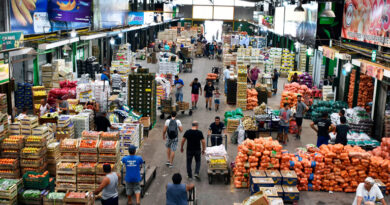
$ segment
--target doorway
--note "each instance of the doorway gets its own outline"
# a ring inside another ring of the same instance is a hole
[[[208,42],[212,42],[214,40],[218,42],[221,42],[223,21],[205,21],[205,37]]]

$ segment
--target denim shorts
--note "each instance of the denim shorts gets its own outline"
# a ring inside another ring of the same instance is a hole
[[[289,126],[283,126],[279,125],[279,133],[283,133],[284,132],[286,134],[288,134],[289,130]]]
[[[167,137],[166,146],[166,147],[171,149],[171,150],[175,152],[177,148],[178,140],[178,138],[173,139],[169,139],[169,137]]]
[[[220,104],[220,100],[219,99],[215,99],[214,102],[216,104]]]
[[[139,182],[126,182],[126,195],[130,196],[134,194],[138,194],[141,193],[141,187]]]

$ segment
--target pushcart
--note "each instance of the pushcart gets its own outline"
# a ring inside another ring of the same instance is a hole
[[[228,164],[228,162],[225,156],[214,156],[207,160],[208,167],[207,171],[209,184],[213,184],[213,178],[216,176],[222,176],[225,184],[229,184],[230,180],[230,170]],[[209,147],[209,140],[211,146],[211,139],[212,137],[217,139],[218,143],[218,139],[222,139],[222,145],[224,140],[225,144],[225,148],[227,151],[227,135],[217,134],[213,134],[207,136],[206,146]],[[225,163],[221,163],[215,164],[212,163],[212,160],[220,160],[225,161]]]
[[[221,74],[222,70],[221,72],[222,69],[219,67],[212,67],[212,73],[217,74],[217,77],[216,81],[218,84]]]
[[[194,188],[188,191],[188,205],[197,205],[198,203],[198,199],[196,199],[196,189],[194,186]]]
[[[160,119],[164,119],[166,114],[170,115],[173,111],[176,111],[177,113],[181,112],[183,115],[187,110],[190,117],[192,114],[192,109],[190,108],[190,104],[186,102],[178,102],[176,106],[173,106],[173,102],[172,98],[168,98],[170,99],[161,99],[161,112]]]
[[[143,198],[147,190],[154,178],[156,178],[156,173],[157,167],[155,166],[146,166],[145,161],[144,162],[140,170],[141,172],[141,179],[140,183],[141,189],[141,197]],[[126,171],[122,168],[125,166],[122,166],[121,173],[122,176],[124,176],[125,172]],[[122,183],[125,187],[125,184],[124,177],[122,177]]]

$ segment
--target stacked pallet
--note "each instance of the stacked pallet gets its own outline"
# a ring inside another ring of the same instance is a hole
[[[95,139],[89,137],[85,137],[80,141],[79,152],[79,159],[80,163],[78,164],[77,173],[77,190],[80,191],[91,191],[95,190],[96,182],[95,183],[96,174],[95,176],[96,163],[98,160],[98,152],[97,147],[99,138]],[[85,138],[90,138],[88,139]]]
[[[239,66],[238,72],[237,85],[237,107],[241,108],[242,110],[246,110],[247,104],[247,70],[244,64],[243,66]]]
[[[59,140],[67,138],[74,138],[75,133],[74,132],[74,125],[71,121],[70,117],[68,116],[61,116],[58,120],[56,135],[57,140]]]
[[[12,135],[4,139],[1,145],[1,156],[6,158],[19,159],[20,155],[21,149],[24,148],[24,136],[16,135]]]
[[[40,69],[42,72],[42,83],[46,90],[46,91],[50,91],[50,89],[55,88],[60,88],[59,83],[59,79],[58,68],[61,66],[65,66],[65,62],[64,61],[62,65],[62,61],[58,60],[56,60],[52,63],[54,64],[49,64],[42,65]]]
[[[77,168],[79,161],[79,140],[75,139],[63,139],[60,143],[60,161],[57,165],[56,188],[57,191],[61,191],[76,190],[77,188],[76,184],[77,180]]]
[[[9,131],[8,132],[10,136],[15,135],[21,135],[21,126],[20,122],[13,122],[15,123],[11,123],[9,127]]]
[[[47,152],[46,145],[46,137],[40,136],[29,136],[25,138],[25,146],[22,150],[20,157],[20,163],[22,175],[28,171],[33,171],[35,172],[42,173],[47,169],[46,150]]]
[[[21,180],[11,179],[0,179],[0,187],[2,187],[2,189],[0,191],[0,198],[1,204],[8,205],[19,204],[18,201],[18,184],[21,184]]]

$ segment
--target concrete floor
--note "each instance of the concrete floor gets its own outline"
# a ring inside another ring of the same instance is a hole
[[[150,205],[165,204],[165,185],[170,182],[173,174],[179,172],[183,177],[183,183],[188,183],[186,169],[185,153],[176,152],[176,156],[174,162],[174,167],[171,169],[165,166],[166,158],[166,153],[165,142],[162,138],[162,130],[165,120],[159,119],[156,124],[153,130],[150,131],[149,137],[145,139],[141,152],[142,157],[146,161],[147,165],[157,166],[157,176],[147,191],[145,197],[141,200],[141,204]],[[200,205],[230,205],[236,202],[241,202],[251,194],[247,189],[235,189],[232,184],[226,186],[221,179],[209,186],[207,178],[207,164],[202,156],[202,163],[200,173],[200,181],[195,180],[191,181],[197,187],[197,197]],[[193,116],[179,114],[178,117],[182,122],[184,130],[190,129],[192,121],[197,120],[200,124],[200,130],[206,135],[209,124],[213,121],[215,116],[220,116],[223,118],[224,112],[234,109],[236,107],[227,105],[224,99],[221,100],[220,110],[218,112],[206,110],[204,97],[200,97],[198,109],[194,111]],[[322,204],[352,204],[355,194],[319,192],[301,192],[300,197],[299,204],[305,205]],[[202,86],[205,84],[205,78],[213,66],[217,66],[221,67],[222,63],[215,60],[203,59],[195,59],[193,73],[183,73],[179,76],[185,82],[184,95],[184,101],[190,102],[190,89],[189,84],[195,77],[199,78]],[[304,120],[301,140],[296,140],[291,134],[289,143],[286,148],[292,153],[297,147],[316,143],[316,136],[310,127],[310,120]],[[280,97],[280,93],[286,81],[285,79],[279,79],[278,94],[268,100],[268,105],[279,110]],[[230,143],[228,145],[228,152],[230,161],[234,160],[237,153],[237,146]],[[151,72],[156,72],[159,65],[147,64],[143,62],[141,64],[149,68]],[[123,192],[120,198],[120,204],[126,204],[126,198]],[[219,88],[223,90],[223,82],[220,82]],[[249,115],[252,111],[246,111]],[[277,133],[273,133],[274,138]],[[179,141],[182,139],[180,135]]]

